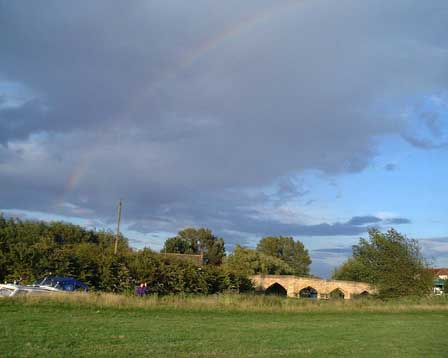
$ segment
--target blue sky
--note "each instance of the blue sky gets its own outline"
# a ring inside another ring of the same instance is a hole
[[[325,277],[350,254],[352,246],[372,225],[384,230],[392,227],[421,242],[424,254],[436,266],[448,266],[448,190],[446,185],[448,144],[448,77],[447,2],[397,1],[392,9],[384,0],[304,1],[225,1],[199,0],[193,4],[179,1],[137,1],[125,5],[100,1],[72,4],[49,1],[42,12],[41,6],[0,0],[0,172],[0,210],[8,215],[45,220],[65,220],[95,229],[114,228],[117,200],[124,198],[123,230],[133,246],[160,249],[164,240],[186,226],[207,227],[225,239],[228,252],[237,244],[253,247],[263,235],[290,235],[304,242],[313,259],[312,272]]]

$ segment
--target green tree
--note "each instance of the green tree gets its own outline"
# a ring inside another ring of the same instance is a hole
[[[293,274],[301,276],[308,275],[309,273],[309,267],[312,261],[311,260],[308,252],[301,241],[295,241],[292,237],[274,236],[262,238],[257,246],[257,251],[261,253],[275,257],[285,262],[290,267],[293,269]]]
[[[218,265],[199,266],[191,262],[165,256],[154,252],[147,248],[140,250],[131,250],[125,237],[120,237],[117,256],[113,253],[115,236],[112,232],[87,230],[75,225],[59,222],[44,222],[14,219],[7,219],[0,214],[0,282],[21,279],[23,283],[28,284],[39,278],[51,274],[74,277],[88,284],[91,290],[122,292],[133,290],[138,282],[148,282],[149,293],[160,294],[187,293],[198,293],[202,294],[223,292],[229,289],[243,291],[252,289],[252,283],[248,277],[242,274],[228,271]],[[167,245],[173,244],[173,252],[199,253],[203,251],[207,260],[212,263],[220,263],[224,254],[224,241],[214,236],[209,229],[188,229],[180,232],[174,240],[168,241]]]
[[[294,270],[286,263],[280,259],[257,251],[253,249],[245,248],[237,245],[232,253],[225,258],[224,265],[226,271],[247,276],[258,274],[293,274]]]
[[[396,297],[428,294],[431,290],[433,278],[426,262],[422,255],[417,241],[407,238],[393,229],[383,233],[376,229],[369,230],[369,239],[365,239],[361,238],[358,245],[353,246],[353,256],[332,274],[334,279],[341,279],[361,281],[367,282],[375,285],[379,291],[379,294],[384,297]]]
[[[187,228],[178,232],[177,236],[167,239],[161,252],[188,254],[204,254],[204,261],[208,264],[212,264],[216,265],[221,264],[223,258],[225,254],[224,240],[213,235],[211,230],[203,228],[198,229],[192,228]]]
[[[368,280],[366,276],[366,268],[362,262],[351,257],[340,266],[334,270],[332,276],[334,279],[341,280],[352,281],[367,282]]]

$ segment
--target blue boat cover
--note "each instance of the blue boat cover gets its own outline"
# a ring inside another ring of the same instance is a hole
[[[70,277],[47,276],[45,278],[35,281],[33,285],[40,286],[44,285],[49,286],[66,291],[87,291],[89,286],[82,282]]]

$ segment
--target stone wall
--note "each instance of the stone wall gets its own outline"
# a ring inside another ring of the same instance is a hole
[[[344,299],[350,299],[355,295],[376,293],[376,289],[367,283],[350,281],[330,280],[289,275],[256,275],[251,277],[254,285],[258,291],[264,291],[276,283],[285,289],[288,297],[298,297],[301,290],[310,287],[316,290],[319,299],[327,299],[333,291],[338,290],[342,292],[344,296]]]

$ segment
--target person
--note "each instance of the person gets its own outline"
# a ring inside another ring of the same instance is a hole
[[[144,283],[140,283],[140,284],[136,289],[136,295],[142,297],[146,295],[146,288]]]

